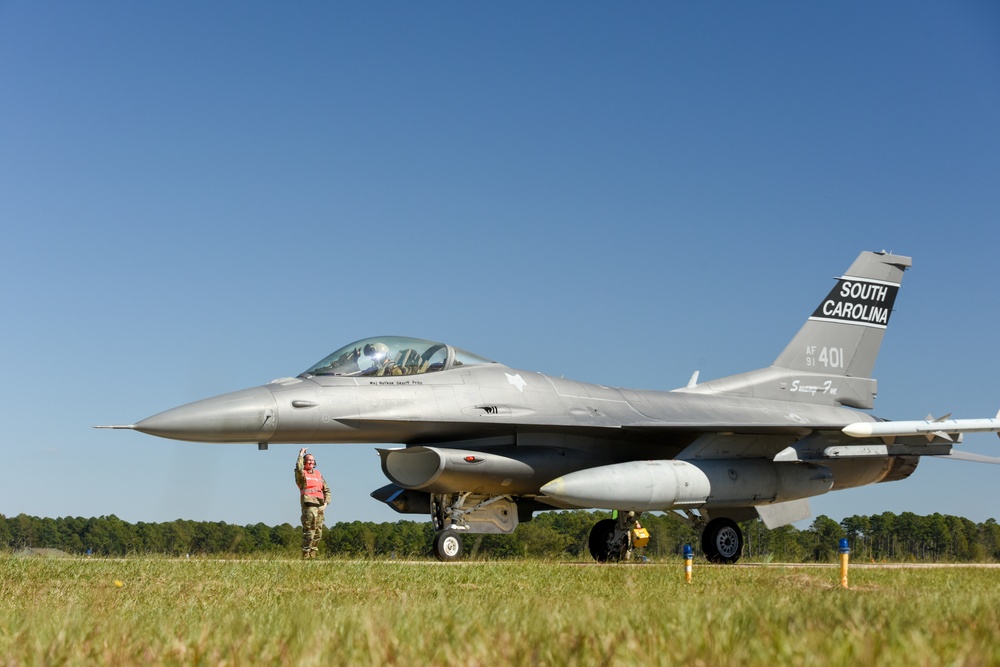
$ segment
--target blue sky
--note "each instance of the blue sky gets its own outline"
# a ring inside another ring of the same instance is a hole
[[[654,389],[682,387],[695,369],[709,379],[769,365],[860,250],[886,250],[913,256],[876,369],[880,393],[874,413],[890,419],[921,419],[928,413],[987,418],[999,410],[997,257],[1000,215],[1000,4],[920,2],[818,3],[263,3],[0,2],[0,178],[3,404],[7,407],[0,470],[0,514],[116,516],[128,521],[208,520],[242,524],[298,521],[292,470],[297,447],[181,444],[136,433],[92,430],[94,424],[130,423],[182,403],[298,374],[336,348],[365,336],[396,334],[443,340],[512,366],[602,384]],[[1000,467],[928,459],[909,480],[832,494],[813,500],[814,513],[833,517],[903,511],[1000,518]],[[367,496],[384,482],[373,446],[326,446],[313,449],[335,492],[327,521],[403,519]],[[1000,456],[995,435],[971,435],[965,449]]]

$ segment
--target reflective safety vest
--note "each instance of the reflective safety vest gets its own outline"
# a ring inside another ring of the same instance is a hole
[[[320,499],[324,499],[324,494],[323,490],[324,482],[322,475],[315,467],[311,472],[302,470],[305,481],[304,487],[301,490],[301,495]]]

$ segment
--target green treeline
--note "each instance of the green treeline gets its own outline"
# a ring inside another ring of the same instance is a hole
[[[884,561],[951,562],[1000,562],[1000,526],[994,518],[978,524],[964,518],[937,514],[921,516],[905,512],[899,515],[886,512],[880,515],[847,517],[839,523],[826,516],[818,516],[806,531],[790,526],[768,531],[758,519],[741,523],[745,538],[744,560],[790,562],[835,561],[840,537],[848,538],[854,559]],[[74,554],[121,556],[130,554],[197,555],[261,555],[298,556],[301,542],[301,528],[287,523],[272,527],[261,523],[244,526],[224,523],[180,520],[164,523],[127,523],[113,515],[96,518],[38,518],[22,514],[15,517],[0,516],[0,549],[51,548]],[[606,512],[568,511],[541,513],[509,535],[466,535],[465,544],[466,557],[493,559],[536,558],[589,559],[588,538],[593,523],[610,515]],[[429,522],[374,523],[359,521],[335,524],[324,531],[320,555],[371,558],[382,557],[421,558],[431,555],[434,533]],[[673,513],[643,515],[640,522],[652,534],[648,546],[637,553],[654,560],[678,557],[686,543],[699,550],[698,532]]]

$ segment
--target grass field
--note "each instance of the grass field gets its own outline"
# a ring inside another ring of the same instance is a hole
[[[971,568],[851,568],[851,589],[840,588],[837,567],[695,567],[693,583],[684,584],[682,563],[647,565],[605,565],[541,562],[434,563],[385,561],[177,560],[138,557],[121,560],[46,559],[0,556],[0,663],[7,665],[118,664],[295,665],[709,665],[1000,665],[1000,570]]]

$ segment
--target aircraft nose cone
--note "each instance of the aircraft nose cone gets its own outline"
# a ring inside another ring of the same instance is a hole
[[[134,424],[134,429],[150,435],[180,440],[199,442],[267,442],[276,429],[277,409],[273,394],[263,386],[225,394],[188,404],[159,413]]]

